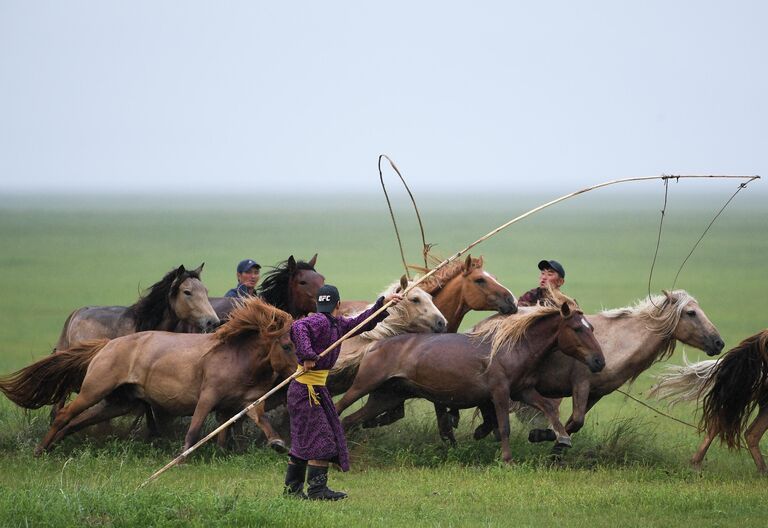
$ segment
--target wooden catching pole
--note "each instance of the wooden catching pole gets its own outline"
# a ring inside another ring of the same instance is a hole
[[[742,188],[752,181],[760,178],[760,176],[710,175],[663,175],[655,176],[636,177],[613,180],[582,189],[557,198],[516,217],[493,230],[443,261],[434,268],[414,282],[401,293],[406,294],[446,265],[462,256],[476,246],[513,224],[551,206],[576,196],[593,190],[618,184],[638,181],[680,179],[740,179],[749,181],[740,184]],[[139,486],[139,490],[156,479],[163,473],[185,459],[195,450],[239,419],[250,410],[264,401],[295,378],[304,373],[303,368],[287,378],[260,398],[229,419],[152,475]],[[362,328],[372,319],[388,308],[393,302],[389,301],[365,320],[324,350],[319,356],[324,356]]]

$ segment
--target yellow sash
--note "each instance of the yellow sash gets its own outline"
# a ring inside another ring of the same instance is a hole
[[[310,370],[293,379],[298,382],[307,385],[310,405],[319,405],[320,403],[319,397],[315,391],[314,386],[325,386],[329,371],[330,370]],[[299,366],[297,372],[301,371],[303,367]]]

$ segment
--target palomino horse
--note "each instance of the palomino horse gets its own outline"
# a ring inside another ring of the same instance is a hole
[[[764,330],[745,339],[736,347],[732,349],[720,360],[711,360],[671,367],[660,377],[661,381],[654,387],[651,394],[661,398],[673,397],[672,404],[704,398],[699,430],[706,432],[705,437],[691,460],[693,467],[699,470],[708,449],[714,439],[719,437],[730,449],[742,448],[742,435],[760,474],[768,474],[768,469],[759,447],[760,441],[768,428],[768,330]],[[759,413],[749,425],[750,416],[757,407]]]
[[[604,351],[607,367],[599,373],[591,372],[580,363],[562,353],[556,353],[536,371],[535,389],[547,398],[572,397],[572,414],[565,426],[569,434],[575,433],[583,426],[586,414],[602,397],[614,391],[628,381],[633,381],[655,362],[669,357],[674,350],[677,341],[702,350],[711,356],[720,353],[724,344],[717,330],[694,298],[683,290],[675,290],[640,301],[633,306],[610,310],[586,317],[595,329],[595,334]],[[553,431],[535,428],[528,437],[532,441],[554,440]],[[493,430],[493,424],[483,423],[475,431],[475,438],[481,438]]]
[[[315,271],[317,253],[308,262],[302,261],[296,261],[292,254],[287,260],[279,263],[266,273],[263,280],[255,293],[267,303],[288,313],[295,318],[303,317],[316,310],[316,301],[317,291],[325,282],[324,276]],[[211,302],[217,314],[222,320],[226,319],[230,310],[237,304],[233,298],[225,297],[211,298]]]
[[[67,349],[85,341],[104,338],[109,339],[140,331],[151,330],[206,332],[214,329],[219,324],[219,320],[207,297],[207,290],[200,279],[203,263],[197,269],[187,271],[183,265],[170,271],[159,281],[151,286],[139,300],[129,307],[117,306],[90,306],[77,309],[68,316],[54,350]]]
[[[600,371],[605,365],[600,347],[592,332],[592,328],[581,312],[571,306],[570,301],[563,303],[559,309],[542,307],[531,310],[526,315],[499,321],[474,337],[462,334],[426,335],[421,334],[398,336],[377,342],[363,359],[358,374],[352,386],[337,404],[339,414],[362,396],[369,394],[366,405],[342,421],[346,428],[367,421],[413,397],[422,397],[440,405],[461,408],[479,406],[484,415],[495,414],[501,436],[503,461],[510,461],[508,412],[510,395],[520,398],[545,412],[560,435],[559,441],[567,446],[570,441],[551,404],[537,393],[529,382],[530,374],[542,365],[556,348],[589,365],[590,370]]]
[[[446,319],[433,302],[431,295],[418,288],[413,288],[400,303],[387,309],[389,315],[372,330],[348,339],[342,343],[340,355],[327,380],[327,386],[332,395],[341,394],[351,386],[358,369],[360,362],[372,344],[379,340],[406,333],[440,333],[446,331]],[[410,285],[404,276],[399,284],[393,283],[380,295],[384,296],[404,290]]]
[[[173,416],[193,415],[184,443],[185,450],[197,441],[205,419],[214,410],[221,416],[231,416],[263,395],[279,381],[291,375],[298,366],[289,334],[292,319],[290,315],[267,304],[255,297],[244,301],[230,313],[229,320],[212,334],[179,334],[163,332],[144,332],[82,346],[83,350],[58,352],[0,381],[0,389],[17,404],[31,409],[61,398],[57,389],[61,379],[69,377],[69,371],[87,369],[79,395],[58,413],[50,429],[35,451],[38,455],[63,437],[84,427],[151,406]],[[264,416],[264,407],[260,405],[248,414],[264,432],[270,445],[284,446]]]

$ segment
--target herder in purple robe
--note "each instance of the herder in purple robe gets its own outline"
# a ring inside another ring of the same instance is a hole
[[[327,487],[329,461],[336,463],[346,472],[349,468],[349,457],[343,429],[330,394],[325,385],[328,373],[337,360],[341,346],[337,347],[321,358],[318,355],[388,302],[398,303],[403,297],[398,293],[379,298],[371,308],[350,319],[340,315],[340,297],[337,287],[326,284],[319,289],[317,299],[317,312],[294,322],[291,328],[291,336],[299,363],[307,372],[292,380],[288,388],[287,404],[290,417],[291,439],[290,457],[286,475],[284,492],[286,496],[319,500],[338,500],[347,497],[346,493],[333,491]],[[358,330],[355,335],[372,329],[389,314],[384,311]],[[305,477],[308,485],[306,496],[303,491]]]

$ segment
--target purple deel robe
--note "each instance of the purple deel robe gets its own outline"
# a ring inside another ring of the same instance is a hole
[[[288,389],[287,402],[290,417],[291,439],[291,455],[304,460],[328,460],[338,463],[343,471],[349,470],[349,457],[343,429],[330,394],[326,387],[315,386],[315,390],[320,400],[320,405],[310,405],[307,386],[292,379]],[[318,355],[382,306],[385,299],[381,296],[371,308],[352,318],[341,317],[337,318],[321,313],[315,313],[294,322],[291,328],[291,339],[295,345],[297,357],[300,364],[307,360],[317,360],[314,370],[332,369],[340,352],[340,347],[335,348],[318,361]],[[384,311],[355,334],[370,330],[389,314]]]

